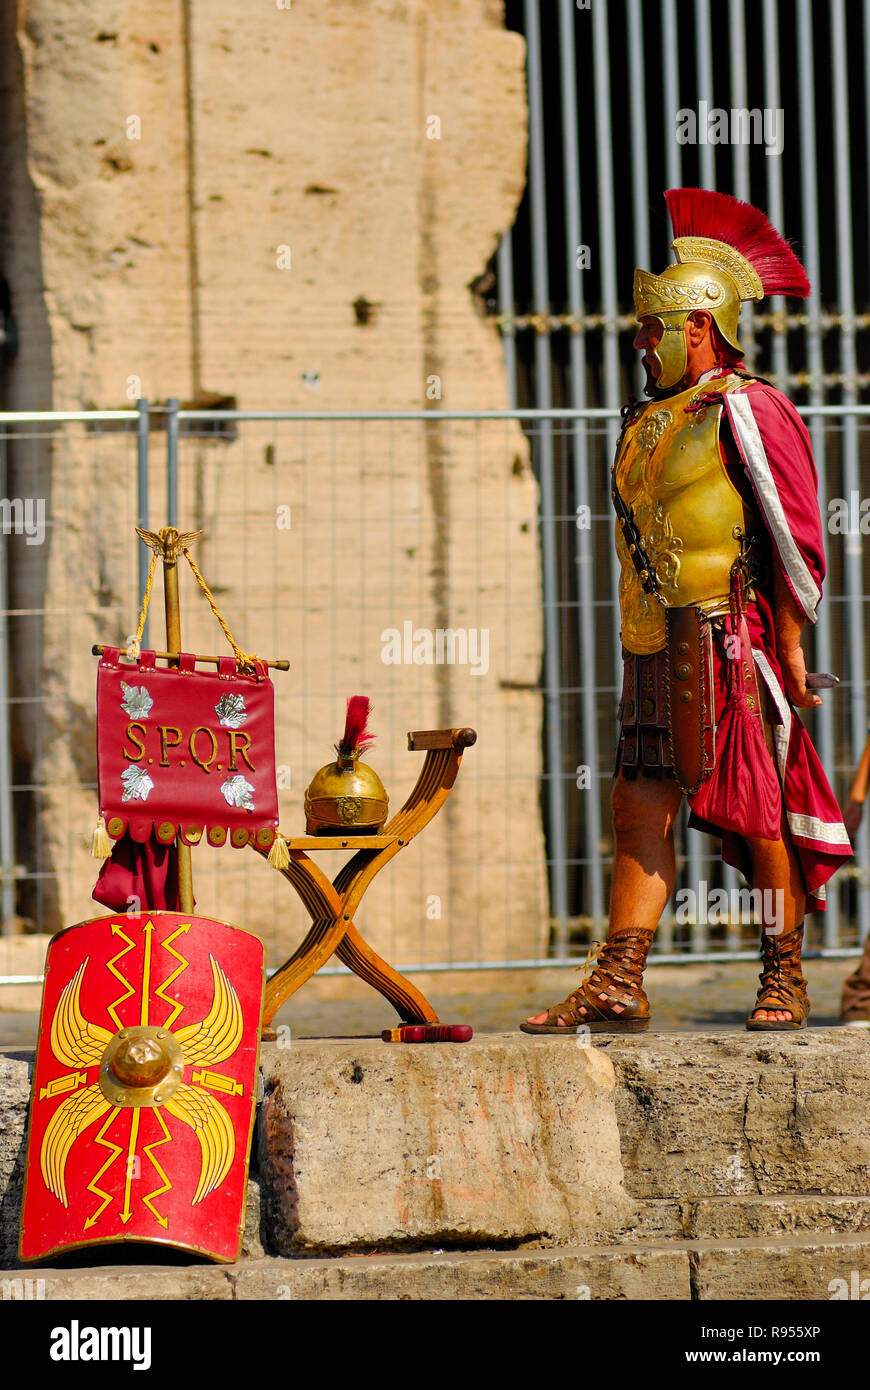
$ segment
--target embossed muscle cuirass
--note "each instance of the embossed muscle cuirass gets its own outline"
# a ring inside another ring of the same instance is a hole
[[[687,412],[685,408],[710,390],[724,392],[746,385],[740,377],[726,376],[649,404],[624,432],[614,466],[614,480],[639,529],[643,547],[659,582],[662,597],[668,607],[696,604],[710,613],[727,604],[731,567],[741,549],[735,529],[750,537],[759,525],[757,514],[746,504],[729,477],[720,452],[719,431],[723,406],[721,402]],[[618,521],[615,540],[621,567],[619,587],[623,647],[641,656],[660,650],[665,646],[665,619],[662,604],[644,592]]]

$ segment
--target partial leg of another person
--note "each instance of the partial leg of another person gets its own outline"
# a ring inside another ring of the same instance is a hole
[[[849,1026],[870,1028],[870,933],[865,941],[863,954],[855,971],[846,978],[843,985],[841,1005],[841,1021]]]

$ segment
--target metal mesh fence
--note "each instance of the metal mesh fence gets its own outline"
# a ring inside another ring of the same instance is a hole
[[[340,733],[346,695],[366,692],[373,700],[378,742],[371,758],[398,807],[417,775],[419,758],[404,749],[407,730],[471,724],[481,740],[466,756],[450,807],[366,902],[366,929],[375,947],[401,968],[480,968],[566,958],[601,933],[606,914],[612,849],[609,806],[618,688],[618,620],[607,478],[614,419],[607,411],[329,414],[182,412],[142,445],[135,412],[73,420],[0,418],[3,494],[46,499],[43,539],[27,534],[10,511],[3,540],[8,591],[0,605],[0,644],[9,666],[0,733],[4,939],[0,949],[0,976],[16,976],[20,933],[55,930],[98,912],[89,895],[98,867],[87,852],[96,810],[93,642],[123,643],[136,626],[143,575],[133,525],[203,530],[195,556],[236,638],[246,650],[291,660],[290,673],[275,675],[281,826],[286,834],[302,834],[304,787]],[[837,671],[842,684],[806,719],[838,796],[843,800],[862,745],[867,681],[865,637],[870,586],[860,498],[850,484],[847,454],[854,447],[863,478],[870,463],[870,419],[860,408],[817,416],[812,426],[822,482],[829,571],[820,622],[807,637],[809,667]],[[286,884],[255,855],[226,848],[193,853],[197,909],[261,931],[272,967],[294,950],[308,922]],[[815,918],[809,945],[853,950],[868,926],[868,834],[864,826],[854,864],[838,874],[826,918]],[[744,922],[677,921],[672,901],[657,938],[658,955],[738,952],[754,946],[756,932]],[[737,888],[738,876],[720,866],[716,842],[684,828],[678,826],[678,886]],[[185,572],[181,590],[183,649],[215,653],[223,640],[208,607]],[[162,617],[157,589],[149,642],[162,646]]]

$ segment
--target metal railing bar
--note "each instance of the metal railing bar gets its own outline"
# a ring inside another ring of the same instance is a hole
[[[182,422],[194,420],[219,422],[224,420],[299,421],[398,421],[493,420],[556,419],[564,417],[595,420],[607,420],[619,417],[619,409],[600,407],[571,408],[567,407],[527,407],[510,409],[460,410],[421,409],[401,410],[239,411],[178,410],[178,419]]]
[[[552,432],[546,424],[538,444],[542,578],[544,599],[544,716],[545,760],[550,770],[560,768],[563,755],[562,707],[560,694],[560,634],[554,606],[558,593],[557,540],[552,521],[555,510],[555,465]],[[525,0],[529,111],[529,184],[532,230],[532,262],[533,300],[535,311],[547,311],[549,300],[548,242],[540,29],[537,0]],[[550,882],[551,917],[555,920],[557,943],[562,949],[567,943],[567,876],[563,859],[555,859]],[[563,856],[566,839],[566,814],[564,789],[560,778],[549,778],[547,803],[550,839]],[[541,334],[535,339],[535,392],[544,410],[551,410],[551,356],[549,335]]]
[[[709,0],[695,0],[695,53],[698,97],[712,107],[716,105],[713,84],[712,39]],[[716,189],[716,177],[714,155],[714,147],[708,142],[702,142],[699,147],[700,177],[699,182],[701,187],[712,190]]]
[[[69,608],[3,609],[3,613],[8,617],[34,617],[68,615],[98,615],[127,612],[126,608],[121,605],[109,605],[95,608],[81,606]]]
[[[777,0],[763,0],[764,74],[765,106],[773,110],[780,109],[780,82],[778,36],[778,15]],[[775,155],[764,160],[767,180],[767,211],[774,226],[783,230],[785,219],[783,193],[782,158]],[[772,356],[774,380],[782,387],[786,382],[788,374],[788,342],[786,333],[774,330],[772,336]],[[786,300],[782,295],[770,298],[770,308],[774,315],[784,319],[787,311]]]
[[[818,193],[816,180],[809,178],[801,181],[801,220],[803,239],[803,258],[811,288],[807,306],[806,352],[810,387],[810,405],[818,411],[824,403],[822,330],[820,320],[820,247]],[[803,167],[811,167],[816,161],[815,83],[813,50],[809,0],[799,0],[797,17],[800,156]],[[833,660],[829,600],[821,606],[813,638],[817,669],[830,671]],[[821,497],[828,497],[826,445],[826,435],[820,413],[810,416],[810,431]],[[824,767],[833,767],[835,742],[832,701],[824,701],[818,716],[818,751]],[[829,887],[824,927],[826,944],[832,947],[840,938],[840,896],[838,880],[836,875]]]
[[[575,10],[571,0],[560,0],[559,11],[561,98],[565,208],[566,268],[569,304],[572,313],[583,314],[584,304],[582,273],[576,256],[582,241],[581,213],[580,154],[577,106],[578,100],[574,37]],[[581,695],[582,758],[597,770],[599,759],[598,730],[594,686],[596,630],[583,616],[594,604],[594,586],[591,529],[573,527],[575,557],[579,564],[576,579],[578,597],[576,635],[582,671],[588,674]],[[592,865],[587,883],[592,918],[597,922],[605,921],[604,876],[599,851],[601,840],[601,806],[599,789],[595,786],[584,807],[583,826],[585,848]],[[569,434],[575,505],[591,502],[589,479],[589,431],[578,430]],[[572,334],[569,347],[569,389],[572,406],[586,408],[586,347],[584,334]]]
[[[682,147],[676,139],[675,123],[676,113],[680,106],[679,97],[679,72],[677,26],[675,0],[662,0],[662,23],[661,40],[664,66],[662,90],[670,98],[659,103],[664,125],[663,138],[665,153],[667,187],[674,188],[682,186]]]
[[[731,109],[744,109],[748,108],[747,91],[747,65],[745,20],[743,0],[729,0],[728,11]],[[737,142],[732,148],[732,192],[741,200],[750,202],[749,146]],[[687,847],[690,858],[690,874],[693,882],[699,882],[704,872],[704,864],[709,865],[709,837],[689,834],[687,817]],[[740,335],[749,369],[753,370],[757,357],[757,343],[754,313],[754,304],[746,304],[741,324]],[[722,888],[729,895],[737,888],[738,878],[736,868],[722,861]],[[736,927],[728,924],[727,948],[737,949]],[[774,162],[768,158],[767,164]]]
[[[194,421],[219,423],[226,421],[326,421],[412,421],[543,420],[612,421],[620,419],[620,408],[615,407],[566,407],[464,410],[315,410],[303,411],[281,410],[177,410],[178,422]],[[845,418],[850,416],[870,417],[870,403],[840,404],[810,403],[795,406],[803,417]],[[0,423],[25,423],[38,419],[61,422],[74,418],[85,418],[85,414],[57,413],[44,412],[40,415],[17,412],[12,415],[0,413]],[[95,416],[110,418],[111,412],[95,412]],[[123,418],[139,420],[135,412]],[[149,413],[153,414],[157,407],[150,406]]]
[[[850,166],[849,99],[849,77],[846,50],[846,21],[843,0],[832,0],[830,12],[832,109],[835,164],[836,240],[836,265],[838,300],[845,321],[839,340],[841,370],[848,379],[856,368],[856,338],[854,326],[854,253],[851,222],[852,186]],[[849,695],[852,753],[857,764],[866,738],[867,714],[865,675],[866,670],[864,616],[856,603],[850,603],[846,611],[846,632],[852,681]],[[858,496],[860,488],[857,423],[853,414],[846,418],[843,445],[843,490],[846,496]],[[863,592],[862,546],[859,537],[848,537],[844,547],[844,575],[846,596],[856,600]],[[858,889],[858,913],[861,939],[870,932],[870,889],[863,882]],[[855,838],[860,857],[866,863],[870,831],[866,818]],[[844,405],[853,405],[856,399],[855,386],[847,384],[844,388]]]
[[[643,12],[641,0],[628,0],[626,61],[627,65],[630,125],[631,156],[632,218],[635,261],[640,266],[646,268],[651,266],[649,227],[649,197],[646,153],[647,139],[645,105]],[[643,373],[638,359],[636,370],[638,384],[642,382]]]
[[[728,13],[731,97],[731,110],[748,109],[747,90],[746,40],[743,0],[729,0]],[[737,142],[732,147],[732,179],[731,190],[735,196],[744,201],[750,201],[749,144]],[[745,349],[745,358],[752,371],[757,357],[757,345],[754,315],[754,306],[751,302],[745,306],[740,332],[740,337]],[[726,880],[733,871],[726,869]],[[771,164],[773,160],[767,158],[766,163]]]
[[[598,152],[597,171],[601,304],[605,317],[603,337],[604,379],[604,398],[609,409],[618,411],[621,404],[619,334],[616,322],[618,310],[614,152],[611,115],[610,59],[607,6],[595,5],[592,10],[595,126]],[[611,595],[614,600],[611,621],[611,648],[614,676],[617,682],[621,674],[620,621],[616,600],[618,595],[619,563],[615,548],[608,548],[608,565]],[[608,460],[614,455],[618,432],[614,423],[606,431]]]
[[[417,974],[565,969],[575,971],[583,964],[586,952],[576,957],[537,958],[513,960],[440,962],[399,964],[396,968],[406,975]],[[717,964],[737,962],[758,963],[760,952],[747,950],[727,951],[719,951],[650,953],[647,962],[649,966],[675,966]],[[843,947],[803,950],[803,960],[854,959],[861,955],[860,949]],[[41,985],[44,981],[44,975],[0,976],[0,986]],[[347,976],[353,979],[353,972],[343,965],[322,967],[317,973],[319,978],[326,976]],[[280,967],[270,967],[266,972],[267,977],[273,976]]]
[[[620,419],[620,407],[533,407],[512,409],[451,410],[285,411],[178,411],[178,421],[199,420],[304,421],[402,421],[485,420],[566,419],[571,420],[612,421]],[[803,415],[825,417],[870,416],[870,403],[847,406],[840,404],[799,405],[795,408]]]
[[[499,313],[502,318],[509,316],[512,322],[515,312],[512,232],[509,228],[502,236],[497,255],[497,288]],[[515,330],[508,324],[501,335],[507,381],[508,399],[510,408],[515,410],[517,399],[517,359]]]
[[[137,421],[139,417],[138,410],[128,410],[60,411],[0,411],[0,423],[62,422]]]
[[[404,974],[425,974],[438,972],[567,969],[576,971],[583,963],[586,951],[576,957],[563,957],[477,962],[443,962],[402,964],[396,967]],[[726,951],[724,947],[721,951],[679,952],[658,955],[652,950],[647,959],[648,965],[694,965],[741,961],[757,963],[760,959],[758,950]],[[839,948],[802,951],[803,960],[820,959],[852,959],[861,955],[859,948]],[[326,974],[340,975],[349,973],[345,966],[320,968],[319,976]]]

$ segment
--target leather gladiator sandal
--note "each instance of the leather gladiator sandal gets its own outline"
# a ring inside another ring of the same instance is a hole
[[[761,982],[755,1005],[746,1022],[746,1029],[752,1031],[786,1031],[806,1028],[810,1004],[801,965],[801,951],[803,936],[803,922],[790,932],[779,935],[763,934],[761,942],[762,970],[759,978]],[[792,1016],[790,1020],[757,1019],[753,1015],[760,1010],[790,1012]]]
[[[643,973],[653,934],[650,929],[632,928],[610,938],[587,958],[593,972],[561,1003],[549,1008],[545,1023],[536,1024],[526,1021],[520,1024],[521,1031],[532,1034],[569,1034],[579,1028],[593,1032],[639,1032],[648,1029],[650,1013],[649,1002],[642,984]],[[566,1020],[560,1025],[559,1018]]]

